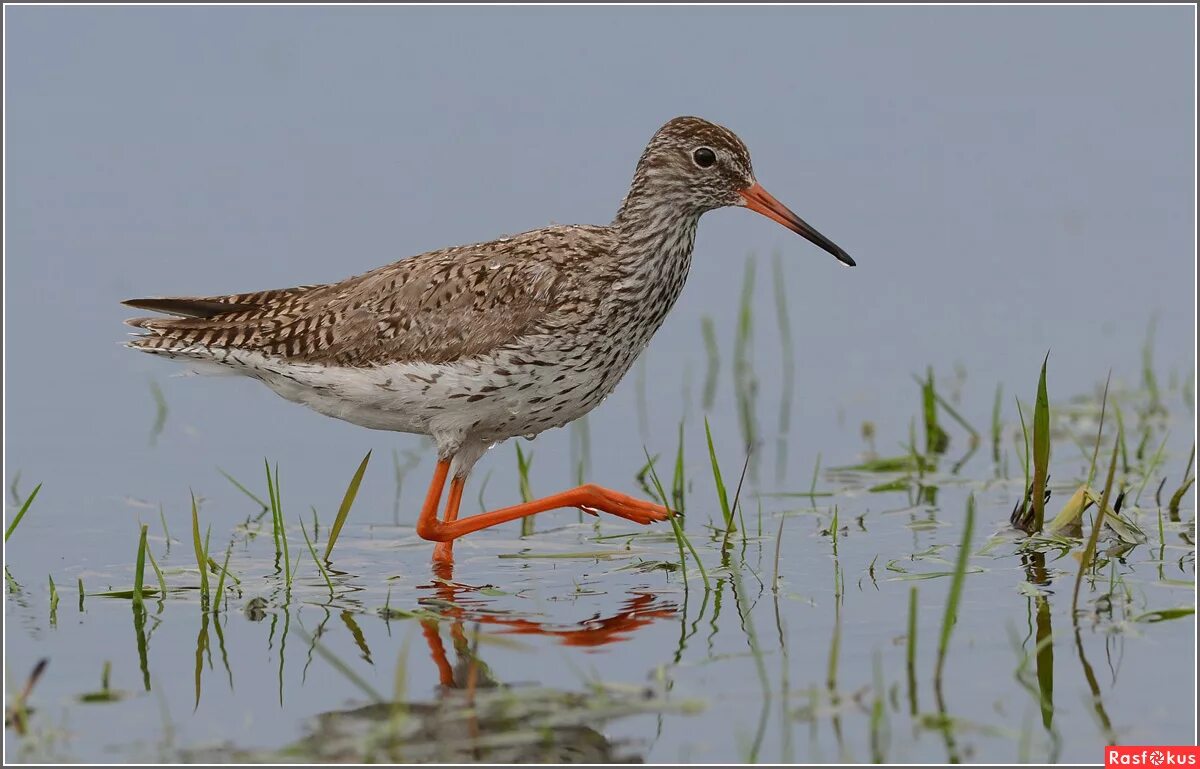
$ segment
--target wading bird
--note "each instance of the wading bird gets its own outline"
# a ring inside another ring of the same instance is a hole
[[[436,541],[435,562],[451,561],[453,540],[471,532],[557,508],[576,507],[593,514],[603,512],[643,524],[667,519],[669,509],[591,483],[541,499],[458,519],[467,474],[490,446],[515,436],[531,437],[579,418],[597,406],[617,385],[663,322],[681,292],[690,267],[697,223],[704,212],[727,206],[744,206],[782,224],[853,267],[853,259],[769,194],[755,179],[747,147],[732,131],[694,116],[671,119],[655,133],[639,159],[630,188],[612,224],[552,226],[497,240],[420,254],[336,283],[219,296],[134,299],[124,304],[173,316],[132,319],[127,323],[144,331],[127,342],[137,350],[257,378],[281,396],[325,414],[370,428],[430,435],[437,445],[437,466],[415,529],[422,538]],[[442,518],[437,515],[448,477],[449,493]]]

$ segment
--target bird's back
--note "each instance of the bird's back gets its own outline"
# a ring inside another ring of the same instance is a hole
[[[135,349],[176,357],[221,360],[231,351],[251,352],[296,363],[353,367],[409,362],[444,363],[486,354],[543,329],[565,306],[569,311],[587,291],[586,286],[612,249],[614,236],[607,227],[555,226],[489,242],[424,253],[336,283],[216,296],[126,300],[125,305],[174,316],[139,317],[127,323],[145,331],[128,342]]]

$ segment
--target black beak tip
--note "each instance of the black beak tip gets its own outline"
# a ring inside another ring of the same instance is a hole
[[[838,249],[834,256],[843,264],[848,267],[855,267],[856,263],[854,259],[848,255],[845,251]]]

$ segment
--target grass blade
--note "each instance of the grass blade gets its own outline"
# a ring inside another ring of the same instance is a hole
[[[207,555],[201,541],[198,517],[198,510],[194,495],[192,495],[192,527],[193,543],[196,560],[200,575],[200,586],[202,601],[207,603],[209,596],[209,586],[207,568]]]
[[[1001,461],[1000,449],[1002,428],[1001,417],[1001,406],[1003,389],[1001,384],[998,384],[993,405],[991,425],[992,449],[994,464],[999,465]]]
[[[675,535],[680,554],[680,566],[686,586],[687,576],[685,562],[684,548],[686,547],[690,552],[699,569],[706,592],[711,591],[711,587],[707,573],[698,553],[684,532],[680,520],[681,516],[677,514],[669,518]],[[669,508],[668,502],[665,491],[654,467],[653,461],[644,447],[648,462],[650,476],[662,504]]]
[[[772,584],[772,592],[777,594],[779,586],[779,568],[781,552],[782,536],[786,516],[781,514],[777,534],[774,558]]]
[[[30,507],[42,486],[40,482],[25,500],[20,509],[6,530],[5,538],[6,543],[15,530]]]
[[[155,558],[151,549],[147,548],[146,552],[156,576],[159,586],[159,601],[165,600],[167,593],[167,588],[164,575]],[[82,612],[82,598],[83,588],[82,579],[79,580],[80,600],[80,609]]]
[[[910,588],[908,611],[908,626],[906,638],[906,662],[908,693],[910,713],[915,716],[918,712],[917,688],[915,671],[916,667],[917,624],[918,614],[918,589],[915,585]]]
[[[1096,441],[1090,464],[1088,478],[1086,486],[1090,488],[1095,476],[1095,472],[1096,464],[1100,447],[1106,413],[1107,403],[1107,396],[1111,379],[1111,368],[1108,375],[1103,393],[1099,423]]]
[[[233,545],[232,539],[227,547],[223,566],[220,568],[220,574],[218,579],[215,596],[213,602],[212,610],[215,614],[219,609],[223,595],[225,579],[228,574],[228,567]]]
[[[524,504],[530,502],[533,498],[529,477],[529,473],[532,460],[532,452],[527,457],[523,452],[519,441],[514,442],[517,456],[519,489]],[[528,536],[533,534],[533,516],[526,516],[521,519],[521,536]]]
[[[1179,510],[1182,499],[1196,479],[1191,473],[1195,458],[1196,446],[1194,443],[1184,475],[1184,479],[1179,488],[1175,491],[1170,499],[1168,510],[1171,521],[1179,521]]]
[[[925,452],[926,456],[945,453],[949,443],[949,436],[938,423],[937,412],[938,399],[935,387],[932,366],[927,368],[927,375],[925,380],[917,380],[922,389],[922,400],[926,442]]]
[[[1024,448],[1023,459],[1024,479],[1023,492],[1030,490],[1030,450],[1029,437],[1026,423],[1023,416],[1023,411],[1021,407],[1019,399],[1014,398],[1016,404],[1021,425]]]
[[[60,600],[57,591],[52,575],[48,575],[49,591],[49,622],[52,627],[57,625],[57,607]]]
[[[973,493],[968,496],[963,534],[958,552],[940,634],[935,671],[935,680],[939,688],[951,634],[955,625],[969,558],[975,515],[975,499]]]
[[[269,509],[272,515],[272,531],[275,550],[275,555],[277,563],[281,553],[281,546],[279,532],[279,520],[277,512],[277,505],[275,489],[269,462],[264,456],[264,465],[268,487],[269,505]]]
[[[706,416],[705,421],[705,428],[707,443],[714,480],[725,525],[727,531],[734,531],[734,526],[732,513],[728,499],[726,488],[724,484],[716,455],[709,422]]]
[[[235,487],[261,507],[265,511],[269,509],[269,505],[224,470],[218,467],[218,472],[231,482]]]
[[[357,494],[371,456],[371,451],[367,451],[347,488],[331,529],[328,536],[323,559],[328,562],[333,548],[335,544]]]
[[[702,397],[702,407],[705,412],[710,411],[714,403],[720,368],[720,357],[714,322],[710,316],[706,315],[701,318],[701,328],[706,354],[706,367],[705,380]]]
[[[302,533],[309,551],[313,559],[321,573],[329,589],[331,598],[335,597],[335,590],[330,577],[323,563],[318,557],[315,549],[304,525],[302,518],[298,518],[300,522]],[[365,468],[365,459],[364,462],[360,469]]]
[[[148,525],[142,524],[140,527],[140,533],[135,568],[133,590],[133,602],[140,607],[143,603],[143,594],[144,572],[147,548],[147,537]]]
[[[264,463],[266,471],[269,497],[271,506],[273,534],[275,541],[277,562],[282,555],[286,586],[289,592],[292,584],[292,568],[281,499],[281,489],[278,464],[276,464],[273,474],[269,463],[264,458]]]
[[[1090,566],[1093,558],[1107,508],[1114,479],[1117,461],[1119,440],[1114,444],[1105,486],[1101,498],[1094,520],[1091,532],[1080,561],[1080,566],[1076,576],[1073,593],[1072,604],[1072,614],[1074,621],[1078,621],[1077,607],[1079,593],[1084,574]]]
[[[679,426],[677,451],[673,477],[672,490],[672,509],[680,513],[685,512],[685,493],[686,481],[684,465],[684,424],[681,419]]]
[[[1034,449],[1033,460],[1034,464],[1032,501],[1034,515],[1032,531],[1036,533],[1043,530],[1045,510],[1045,494],[1050,454],[1049,413],[1046,379],[1046,372],[1049,352],[1047,354],[1040,372],[1034,415],[1033,443]]]
[[[754,326],[753,321],[755,273],[756,259],[752,255],[747,258],[743,282],[733,356],[733,381],[744,445],[757,444],[758,424],[756,407],[758,384],[753,365],[753,342]]]

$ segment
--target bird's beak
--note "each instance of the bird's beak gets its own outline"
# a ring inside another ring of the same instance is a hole
[[[830,253],[845,265],[853,267],[856,263],[845,251],[817,231],[777,200],[757,182],[738,193],[744,198],[746,207],[779,223]]]

